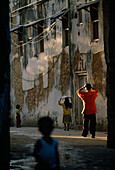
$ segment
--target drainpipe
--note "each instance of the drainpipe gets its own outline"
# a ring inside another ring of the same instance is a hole
[[[69,62],[70,76],[70,94],[72,97],[74,101],[74,93],[73,78],[72,63],[72,59],[71,52],[72,48],[71,50],[71,2],[70,1],[72,0],[68,0],[68,10],[69,8],[68,13],[68,21],[69,35]],[[75,122],[75,120],[74,107],[72,109],[72,122]]]

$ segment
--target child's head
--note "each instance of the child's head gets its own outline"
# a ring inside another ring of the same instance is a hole
[[[72,102],[71,104],[68,97],[65,98],[65,103],[64,101],[66,109],[69,107],[70,108],[72,108]]]
[[[39,130],[44,136],[50,136],[51,133],[54,128],[54,124],[53,120],[49,117],[45,116],[47,117],[43,117],[38,120],[38,124]]]
[[[65,99],[65,103],[69,103],[69,98],[67,96]]]
[[[19,109],[20,107],[20,105],[18,103],[16,106],[16,109]]]

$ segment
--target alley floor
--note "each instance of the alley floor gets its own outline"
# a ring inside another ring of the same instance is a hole
[[[60,164],[61,170],[83,170],[81,169],[88,170],[111,170],[115,169],[115,150],[113,149],[108,149],[106,145],[107,145],[107,134],[104,132],[96,132],[96,138],[94,139],[91,138],[90,135],[86,138],[82,137],[81,134],[81,130],[75,130],[65,131],[62,129],[54,129],[52,136],[56,138],[58,142],[58,147],[60,159]],[[41,135],[37,128],[33,127],[22,127],[18,128],[14,127],[10,127],[10,160],[11,158],[10,165],[10,169],[19,170],[34,170],[36,163],[33,155],[34,145],[36,141]]]

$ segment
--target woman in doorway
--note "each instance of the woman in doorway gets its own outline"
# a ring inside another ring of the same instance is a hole
[[[64,103],[61,102],[62,98],[60,98],[60,100],[58,102],[59,105],[63,107],[63,116],[64,130],[65,130],[69,131],[71,119],[71,109],[73,104],[73,100],[72,97],[65,97],[65,99]],[[71,98],[71,102],[70,103],[69,98]]]

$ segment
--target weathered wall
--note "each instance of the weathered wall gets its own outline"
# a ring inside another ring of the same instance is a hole
[[[49,18],[45,22],[47,29],[45,30],[47,34],[44,38],[44,52],[38,54],[38,45],[37,43],[38,39],[36,38],[37,34],[36,28],[32,26],[32,36],[34,39],[28,43],[28,28],[25,28],[24,33],[24,41],[23,52],[23,56],[19,56],[19,48],[17,48],[18,39],[16,34],[12,33],[13,44],[12,45],[11,63],[12,67],[11,75],[12,79],[11,84],[11,116],[13,124],[15,124],[15,106],[18,102],[21,105],[22,111],[21,113],[22,125],[31,126],[36,126],[38,117],[45,115],[50,115],[54,119],[57,126],[62,127],[62,107],[59,106],[58,103],[59,98],[63,95],[70,95],[70,91],[69,54],[69,47],[63,48],[63,39],[62,20],[56,18],[56,39],[52,38],[52,35],[50,27],[51,23]],[[86,1],[77,1],[73,0],[71,6],[71,43],[72,63],[72,67],[74,75],[74,79],[73,79],[75,90],[78,89],[78,84],[77,73],[83,74],[87,74],[87,81],[91,83],[94,87],[98,89],[99,93],[98,97],[96,101],[98,111],[97,118],[97,127],[103,130],[106,129],[106,120],[107,116],[106,105],[106,96],[105,92],[106,86],[106,67],[104,54],[103,33],[103,15],[102,2],[99,3],[99,40],[94,42],[91,41],[90,20],[90,13],[84,10],[83,11],[83,23],[81,24],[78,23],[78,18],[77,9],[77,5]],[[52,0],[47,2],[42,5],[43,9],[43,13],[39,13],[38,8],[40,11],[40,7],[33,6],[32,10],[28,8],[22,12],[17,14],[12,20],[13,24],[19,25],[28,23],[43,17],[48,17],[59,12],[63,9],[68,6],[67,1],[57,1]],[[74,99],[75,113],[72,114],[75,118],[77,124],[78,122],[78,102],[76,92],[74,91],[75,97]]]
[[[98,131],[99,129],[103,130],[107,129],[107,107],[106,88],[106,65],[104,51],[103,32],[103,14],[102,1],[100,1],[98,9],[99,23],[99,27],[98,25],[99,31],[99,39],[96,41],[91,41],[90,21],[90,13],[82,8],[82,23],[80,24],[74,25],[74,29],[72,33],[74,33],[76,27],[77,33],[78,34],[74,34],[73,38],[74,50],[75,48],[74,56],[73,65],[73,69],[75,73],[78,72],[82,75],[83,75],[85,70],[87,76],[87,81],[91,83],[99,92],[99,94],[96,100],[97,108],[98,112],[97,117],[97,127]],[[76,122],[78,123],[77,116],[78,118],[78,106],[76,106],[75,109]],[[75,86],[78,90],[77,74],[75,74]],[[76,105],[78,104],[78,100],[76,95],[75,103],[76,101]],[[80,1],[76,3],[78,6],[81,1]],[[76,23],[79,23],[78,19]],[[77,43],[76,48],[75,46]]]
[[[12,74],[11,91],[11,102],[12,106],[11,111],[11,115],[12,123],[15,124],[15,106],[17,103],[21,105],[22,110],[21,113],[22,125],[29,126],[37,126],[37,121],[39,116],[50,115],[55,121],[56,125],[62,126],[62,108],[58,104],[59,98],[63,95],[68,95],[69,91],[69,58],[68,53],[64,49],[62,53],[62,20],[56,19],[57,24],[56,25],[56,40],[51,38],[51,30],[47,29],[48,37],[44,39],[44,52],[37,54],[39,58],[33,57],[35,56],[36,46],[31,43],[28,44],[28,33],[27,29],[25,29],[24,34],[24,40],[27,44],[24,47],[24,52],[23,56],[19,56],[19,49],[14,47],[16,45],[12,44],[12,48],[11,61],[12,69],[11,76]],[[47,12],[45,17],[47,17],[59,12],[67,6],[66,1],[60,2],[56,5],[51,5],[56,3],[54,1],[50,1],[45,3],[43,7]],[[37,20],[39,18],[39,14],[30,10],[26,9],[26,10],[22,12],[18,19],[17,24],[25,24],[29,21]],[[17,44],[17,36],[12,33],[12,37],[13,41]],[[51,25],[49,18],[47,21],[47,28]],[[33,27],[33,37],[34,37],[35,31]],[[16,19],[14,16],[13,23]],[[51,7],[54,6],[54,9]]]

